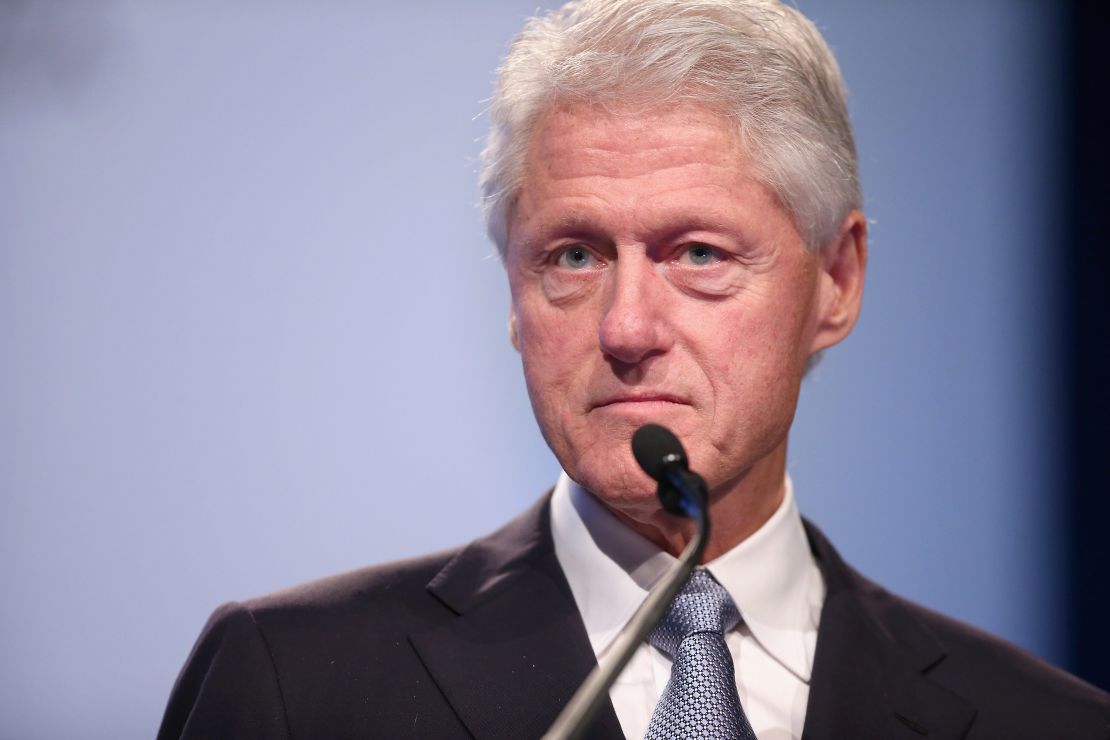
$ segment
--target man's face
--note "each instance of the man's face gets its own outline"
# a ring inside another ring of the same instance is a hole
[[[511,290],[513,343],[521,353],[530,398],[543,435],[569,476],[610,504],[628,513],[656,508],[653,482],[639,469],[630,452],[630,435],[646,421],[666,425],[683,441],[693,466],[717,493],[739,481],[757,461],[783,451],[807,358],[819,347],[821,256],[806,249],[790,218],[769,189],[759,183],[730,121],[698,106],[689,105],[620,116],[590,105],[557,107],[542,118],[530,146],[523,185],[509,222],[507,264]]]

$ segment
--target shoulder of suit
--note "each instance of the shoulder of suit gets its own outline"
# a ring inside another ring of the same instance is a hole
[[[845,563],[823,534],[807,520],[806,530],[828,588],[826,607],[834,600],[842,610],[847,603],[868,630],[872,630],[933,682],[970,701],[979,715],[978,725],[1005,728],[1026,723],[1026,730],[1057,718],[1074,727],[1110,727],[1110,695],[1000,637],[904,598],[873,582]]]
[[[931,671],[935,678],[943,677],[945,682],[962,686],[991,681],[997,694],[1000,688],[1017,693],[1027,692],[1041,696],[1053,696],[1059,700],[1101,706],[1110,722],[1110,695],[1103,691],[1022,648],[986,631],[903,598],[891,595],[906,609],[928,626],[946,649],[948,655]]]
[[[293,623],[303,627],[310,624],[340,621],[354,617],[363,620],[401,618],[415,610],[435,608],[434,599],[426,590],[427,584],[462,548],[456,548],[410,558],[364,567],[318,579],[240,602],[240,606],[260,625],[272,626]]]
[[[1110,728],[1110,694],[1051,664],[1045,660],[1010,642],[979,628],[894,594],[857,573],[858,584],[863,599],[879,624],[896,624],[905,620],[892,616],[897,612],[907,615],[928,631],[943,648],[944,655],[925,672],[931,679],[959,695],[971,700],[981,716],[1009,715],[1016,719],[1026,712],[1042,714],[1050,707],[1052,716],[1063,717],[1079,726],[1101,726]]]

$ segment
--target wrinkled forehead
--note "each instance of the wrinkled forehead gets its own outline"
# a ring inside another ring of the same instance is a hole
[[[662,168],[684,166],[696,153],[709,149],[719,151],[735,163],[747,159],[736,124],[733,120],[704,105],[685,103],[651,107],[626,105],[617,107],[591,103],[565,103],[549,109],[538,118],[526,150],[522,175],[525,182],[529,176],[573,177],[582,173],[631,176],[656,172]]]
[[[615,199],[621,191],[640,194],[657,193],[672,183],[701,179],[707,185],[725,182],[720,172],[727,170],[727,181],[745,190],[766,187],[744,146],[736,121],[711,107],[689,102],[650,106],[571,102],[552,106],[536,120],[523,158],[518,185],[507,211],[507,232],[527,212],[534,215],[534,195],[557,193],[573,197],[578,189],[593,191],[599,181],[605,181]],[[713,213],[702,213],[704,221],[713,219]]]

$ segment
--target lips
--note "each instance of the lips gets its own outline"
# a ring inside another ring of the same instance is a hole
[[[627,392],[605,397],[599,402],[592,404],[591,408],[603,408],[625,404],[638,404],[667,403],[689,405],[689,400],[673,394],[661,392],[646,392],[630,393]]]

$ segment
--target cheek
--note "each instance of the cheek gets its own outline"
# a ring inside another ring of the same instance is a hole
[[[518,335],[520,343],[520,350],[526,367],[533,366],[539,372],[546,368],[555,371],[564,353],[560,352],[561,347],[566,345],[571,335],[569,322],[555,310],[548,306],[532,306],[524,305],[518,312]]]
[[[598,332],[600,320],[595,300],[582,300],[568,306],[555,304],[548,300],[537,280],[515,295],[514,304],[522,353],[526,354],[526,361],[551,363],[554,370],[566,365],[573,366],[575,356],[580,363],[582,355],[598,350]]]
[[[805,353],[801,346],[804,340],[804,322],[799,307],[788,302],[755,301],[748,303],[738,302],[702,335],[707,350],[701,362],[714,396],[713,423],[721,437],[728,437],[742,430],[760,427],[768,421],[768,417],[781,415],[782,408],[791,404],[805,364]]]
[[[585,355],[590,345],[584,338],[585,324],[570,317],[560,310],[549,305],[522,305],[517,310],[517,324],[520,352],[528,390],[537,414],[550,415],[554,410],[566,407],[572,399],[574,390],[580,385],[576,379],[586,365]]]

